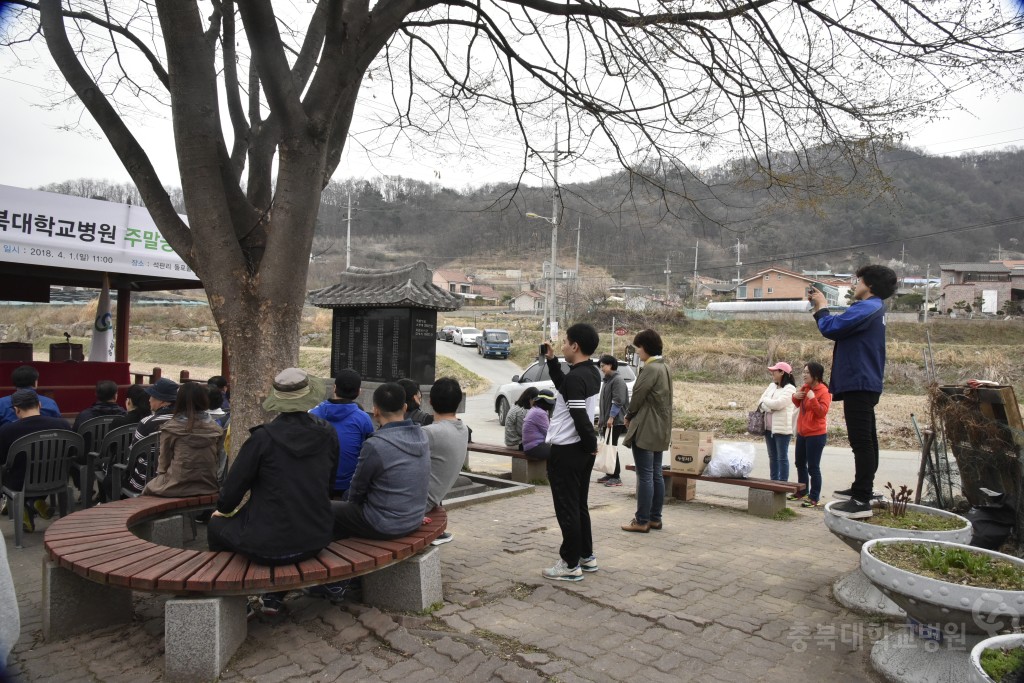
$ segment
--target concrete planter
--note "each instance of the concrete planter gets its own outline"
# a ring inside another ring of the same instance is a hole
[[[923,576],[889,565],[870,553],[877,546],[899,542],[905,542],[963,548],[1004,560],[1024,568],[1024,560],[996,552],[948,542],[901,538],[869,540],[861,549],[861,568],[865,575],[890,599],[905,610],[912,619],[941,635],[941,640],[929,640],[918,637],[908,638],[906,633],[895,633],[875,643],[870,654],[873,667],[888,680],[901,683],[959,683],[972,680],[972,666],[968,651],[988,636],[1018,626],[1024,616],[1024,592],[982,588],[951,583]]]
[[[851,520],[834,514],[830,508],[842,501],[832,501],[825,506],[824,521],[827,528],[851,548],[859,553],[864,543],[871,540],[883,538],[906,538],[936,540],[968,544],[973,534],[971,523],[965,518],[950,512],[920,505],[908,505],[907,510],[943,517],[954,518],[962,522],[962,528],[946,531],[925,531],[905,530],[875,525],[859,520]],[[883,594],[872,584],[859,568],[841,578],[833,585],[833,595],[843,606],[860,612],[887,617],[902,618],[906,616],[906,612]]]
[[[973,670],[973,683],[998,683],[985,673],[981,665],[981,656],[984,651],[990,649],[1003,649],[1024,648],[1024,634],[1017,633],[990,637],[973,646],[970,657]]]

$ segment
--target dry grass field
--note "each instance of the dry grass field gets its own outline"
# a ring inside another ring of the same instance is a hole
[[[785,360],[796,367],[812,359],[830,365],[831,343],[821,337],[812,321],[669,321],[638,318],[623,311],[605,311],[594,322],[602,332],[602,354],[610,350],[611,315],[630,333],[615,340],[618,357],[635,332],[648,325],[660,331],[666,342],[666,356],[673,368],[677,390],[676,426],[709,429],[736,439],[744,436],[746,414],[769,381],[765,368],[770,361]],[[910,418],[913,413],[922,425],[927,424],[925,355],[930,346],[939,384],[957,384],[971,378],[989,379],[1014,387],[1019,400],[1024,394],[1024,321],[935,320],[927,324],[889,323],[886,391],[877,410],[882,448],[917,448],[917,441]],[[219,372],[220,343],[205,340],[216,326],[205,306],[136,306],[133,310],[130,356],[133,371],[148,372],[157,365],[170,377],[187,368],[197,378]],[[94,304],[73,306],[0,306],[0,341],[34,341],[38,358],[45,358],[49,343],[64,341],[62,332],[69,332],[75,341],[87,345],[95,309]],[[525,366],[535,357],[540,335],[536,319],[466,309],[439,318],[439,323],[508,328],[514,340],[513,360]],[[303,317],[301,363],[315,372],[328,373],[331,311],[307,307]],[[487,382],[448,359],[438,358],[440,374],[458,376],[471,395],[487,390]],[[845,430],[838,405],[830,432],[830,444],[845,445]]]

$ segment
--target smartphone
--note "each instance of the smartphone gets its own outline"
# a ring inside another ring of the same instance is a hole
[[[548,352],[549,347],[547,343],[543,343],[539,345],[539,354],[543,356],[546,356]]]

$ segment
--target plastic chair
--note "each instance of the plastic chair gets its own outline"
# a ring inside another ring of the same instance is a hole
[[[132,445],[124,462],[114,463],[111,468],[112,482],[112,492],[120,492],[120,497],[137,497],[140,493],[126,487],[130,475],[129,468],[133,468],[135,464],[142,455],[146,455],[147,463],[147,471],[146,482],[150,481],[155,475],[159,450],[160,431],[158,431],[143,438]]]
[[[112,489],[104,486],[111,477],[111,465],[116,462],[126,462],[130,450],[132,438],[138,424],[128,424],[107,432],[97,447],[86,454],[87,461],[85,490],[92,491],[92,481],[98,482],[101,500],[105,502],[113,496]],[[87,508],[93,504],[91,498],[86,503]]]
[[[81,496],[81,508],[89,507],[92,500],[92,483],[93,479],[89,474],[89,460],[88,455],[95,450],[102,441],[116,416],[109,415],[91,418],[80,425],[77,431],[83,438],[85,452],[81,455],[76,457],[71,464],[72,470],[77,472],[77,483]]]
[[[4,474],[10,469],[19,455],[25,459],[25,476],[20,490],[13,490],[7,483],[0,487],[0,491],[9,498],[8,512],[15,524],[15,548],[22,548],[24,504],[27,497],[43,497],[56,494],[61,517],[67,515],[72,490],[68,482],[69,472],[72,456],[84,454],[84,442],[82,436],[70,430],[46,430],[19,438],[10,447]]]

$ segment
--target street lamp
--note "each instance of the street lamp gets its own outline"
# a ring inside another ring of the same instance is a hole
[[[544,220],[550,224],[552,228],[551,255],[550,268],[550,279],[548,295],[546,299],[546,304],[548,311],[547,320],[545,320],[546,334],[554,336],[552,328],[557,319],[556,311],[555,274],[555,269],[558,223],[557,208],[557,203],[553,207],[555,210],[555,217],[549,217],[543,216],[530,212],[526,213],[526,217],[531,218]]]

